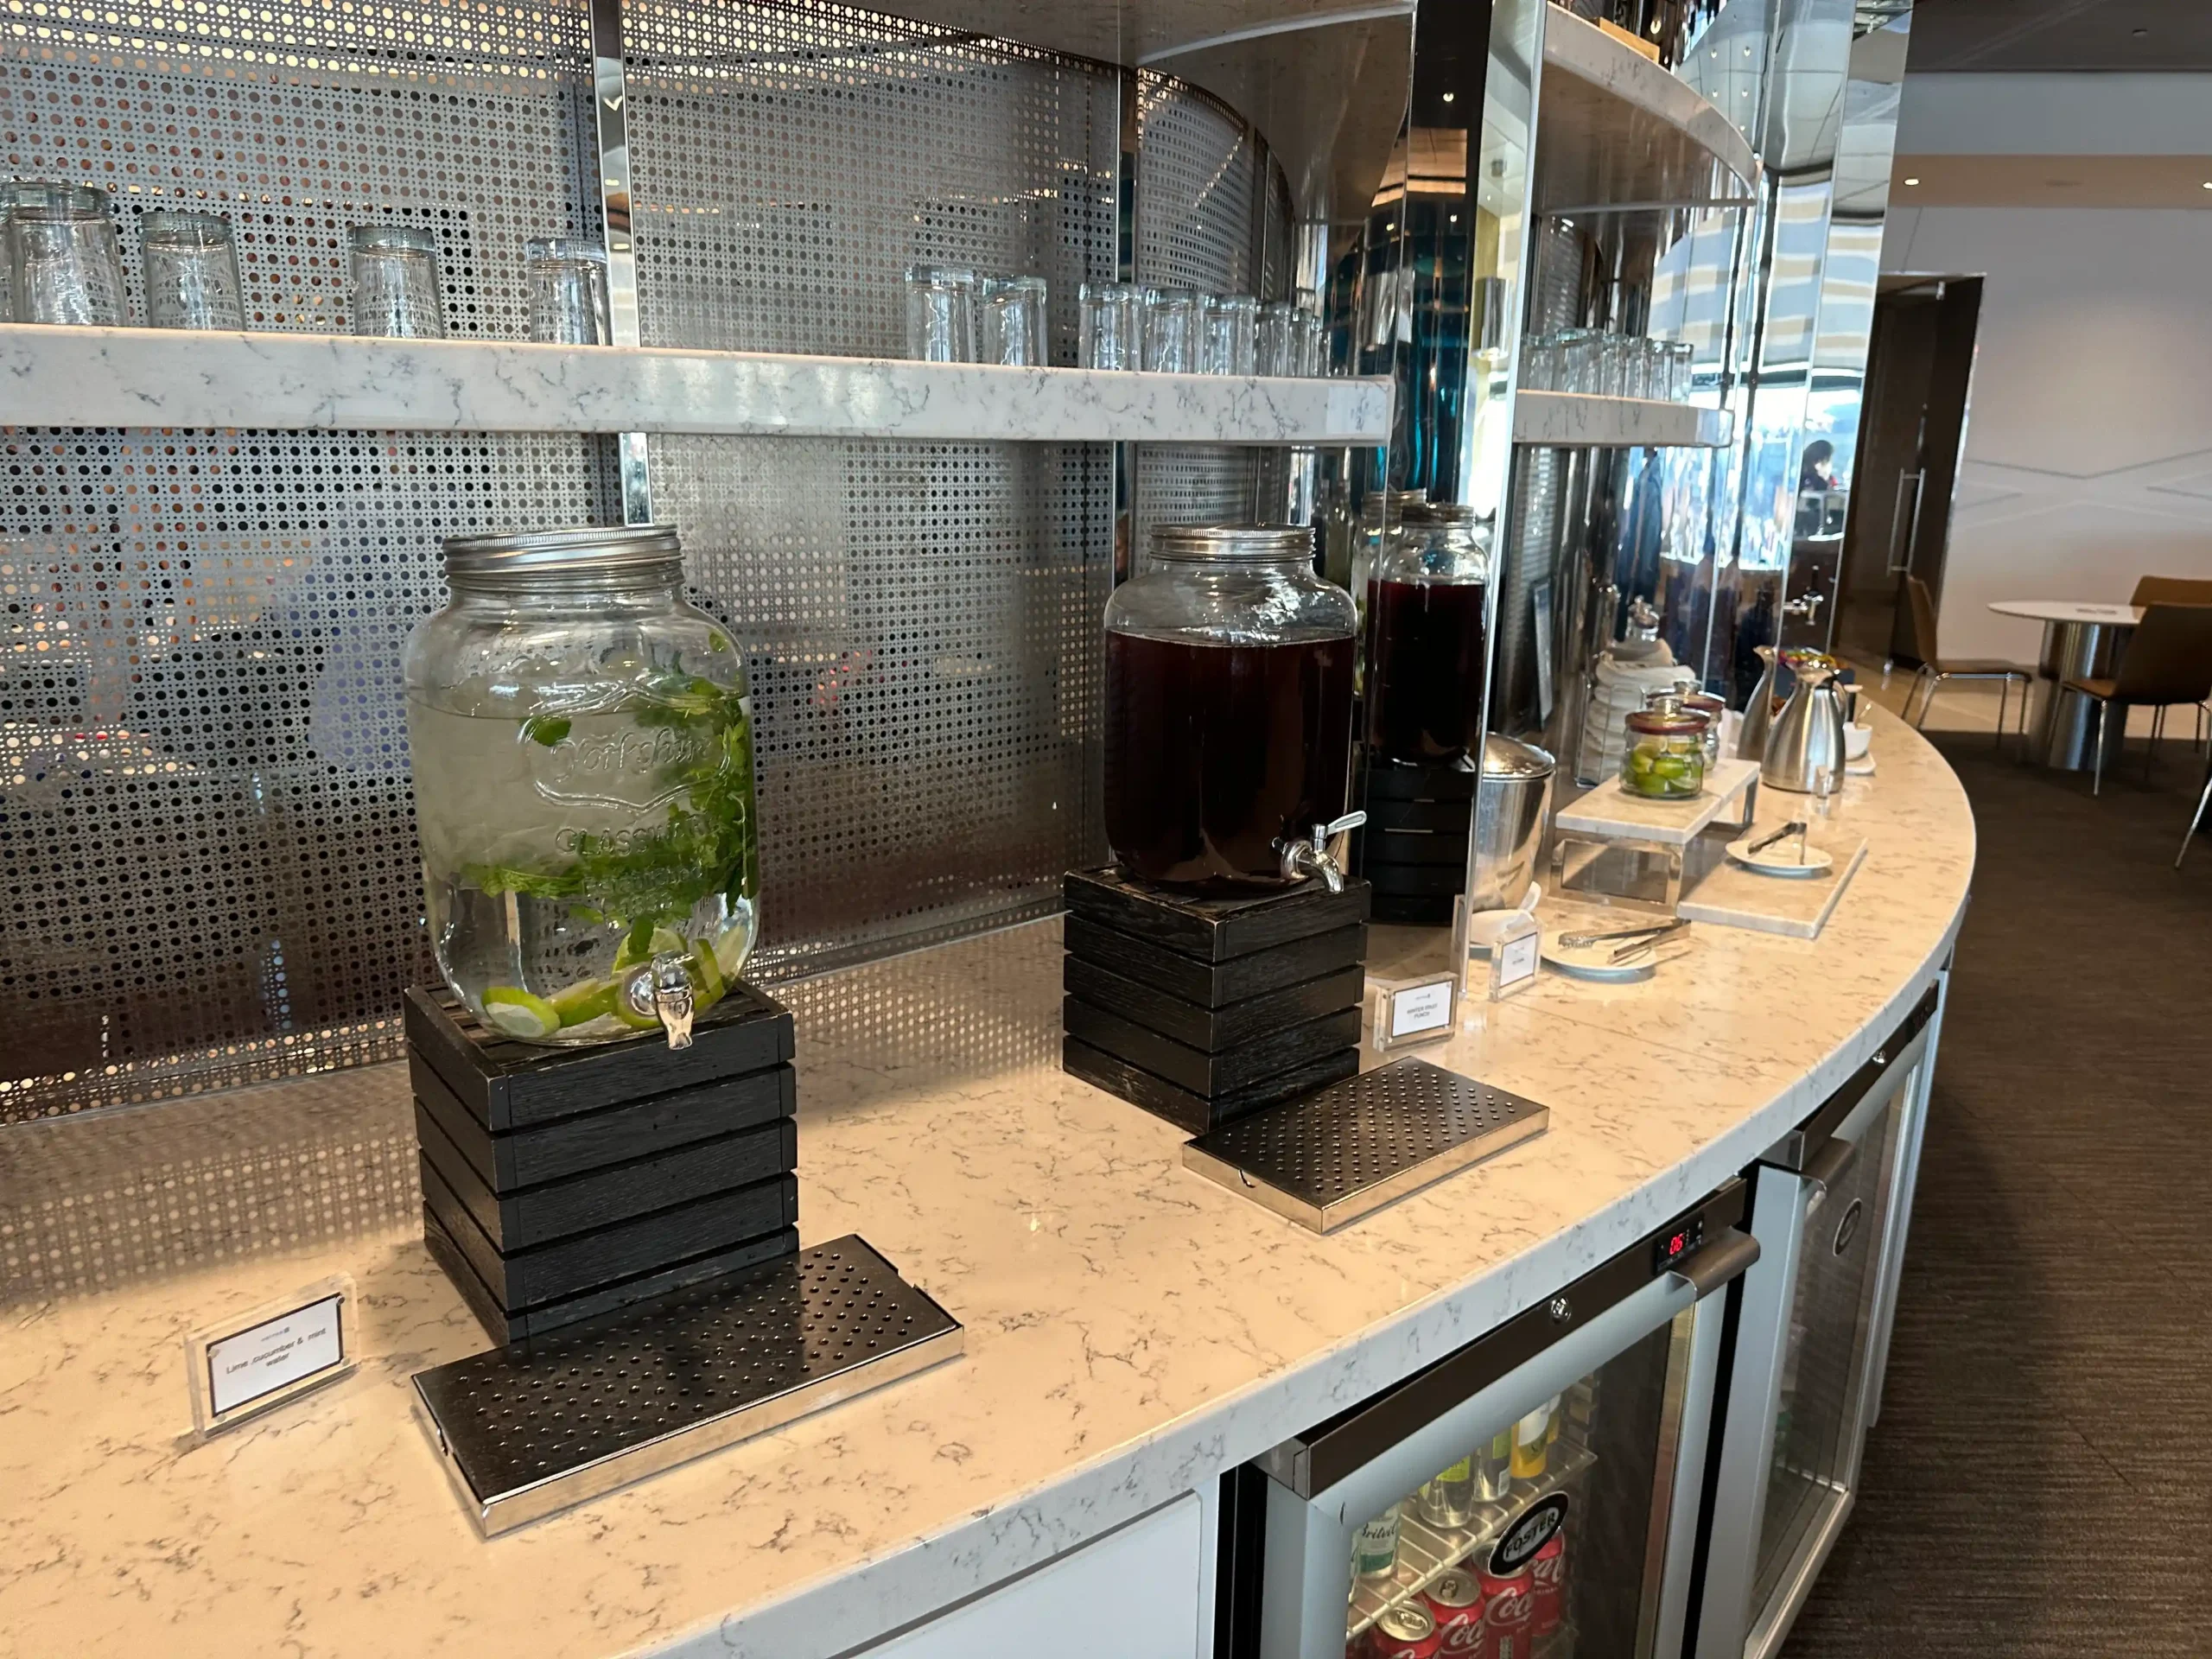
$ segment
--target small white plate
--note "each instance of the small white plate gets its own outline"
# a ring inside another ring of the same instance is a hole
[[[1871,753],[1861,758],[1847,760],[1845,769],[1847,775],[1855,776],[1870,776],[1875,774],[1877,763]]]
[[[1746,836],[1728,844],[1726,849],[1730,858],[1751,870],[1762,874],[1794,879],[1816,877],[1833,868],[1834,856],[1820,848],[1808,844],[1801,848],[1800,838],[1794,836],[1770,846],[1754,855],[1748,849],[1769,830],[1758,835]]]
[[[1647,954],[1624,963],[1611,963],[1609,957],[1631,941],[1607,941],[1587,946],[1565,948],[1559,942],[1562,931],[1586,931],[1587,925],[1544,933],[1541,951],[1543,961],[1554,969],[1571,976],[1604,982],[1635,981],[1649,976],[1658,965],[1657,954]],[[1666,946],[1680,939],[1679,933],[1658,942],[1658,954],[1663,954]]]

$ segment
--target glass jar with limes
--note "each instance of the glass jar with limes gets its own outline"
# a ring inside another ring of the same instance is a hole
[[[725,628],[682,599],[682,547],[672,527],[649,524],[460,538],[444,543],[450,602],[413,630],[404,661],[410,752],[430,936],[444,978],[482,1022],[510,1036],[543,1044],[592,1044],[663,1029],[674,1047],[689,1044],[690,1020],[721,998],[742,970],[758,935],[759,871],[751,701],[741,655]]]
[[[1702,793],[1707,765],[1705,741],[1707,723],[1703,717],[1681,711],[1647,709],[1630,713],[1625,718],[1626,742],[1619,772],[1623,788],[1628,793],[1653,799],[1681,800],[1694,798]]]

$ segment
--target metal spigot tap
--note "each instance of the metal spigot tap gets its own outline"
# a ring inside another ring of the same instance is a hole
[[[1275,843],[1281,855],[1280,872],[1286,880],[1300,880],[1311,875],[1321,876],[1332,893],[1343,892],[1344,874],[1331,846],[1338,835],[1363,825],[1367,819],[1364,811],[1353,811],[1327,823],[1315,823],[1308,839],[1284,838]]]

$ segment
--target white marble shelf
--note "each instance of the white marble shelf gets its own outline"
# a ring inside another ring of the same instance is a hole
[[[1522,389],[1515,394],[1514,438],[1517,444],[1549,447],[1724,447],[1732,440],[1732,417],[1730,412],[1688,404]]]
[[[1829,853],[1835,861],[1827,874],[1810,877],[1777,877],[1758,874],[1720,855],[1703,878],[1685,891],[1677,906],[1677,914],[1693,920],[1809,940],[1817,938],[1866,855],[1869,842],[1864,834],[1834,834],[1824,824],[1808,843]],[[1744,834],[1754,839],[1781,828],[1790,810],[1804,810],[1801,798],[1791,798]]]
[[[1551,213],[1621,206],[1656,207],[1752,200],[1762,169],[1744,132],[1700,92],[1670,71],[1561,7],[1545,14],[1544,75],[1540,104],[1535,200],[1539,212]]]
[[[1391,393],[1387,381],[1156,374],[660,348],[582,348],[510,341],[388,340],[299,334],[240,334],[0,325],[0,425],[608,433],[627,431],[925,440],[1179,442],[1263,445],[1382,443],[1389,435]]]
[[[1632,795],[1623,787],[1618,778],[1608,779],[1557,811],[1554,823],[1559,830],[1605,840],[1624,840],[1685,848],[1712,824],[1758,779],[1758,763],[1740,759],[1722,759],[1708,769],[1704,792],[1686,801],[1665,801]]]

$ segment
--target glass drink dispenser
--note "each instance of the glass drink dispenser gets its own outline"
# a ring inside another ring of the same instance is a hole
[[[1200,891],[1281,887],[1315,871],[1315,839],[1326,842],[1344,809],[1349,788],[1354,624],[1351,598],[1313,573],[1311,531],[1301,528],[1164,526],[1154,531],[1150,568],[1116,590],[1107,606],[1104,816],[1109,844],[1125,874],[1154,883]]]

